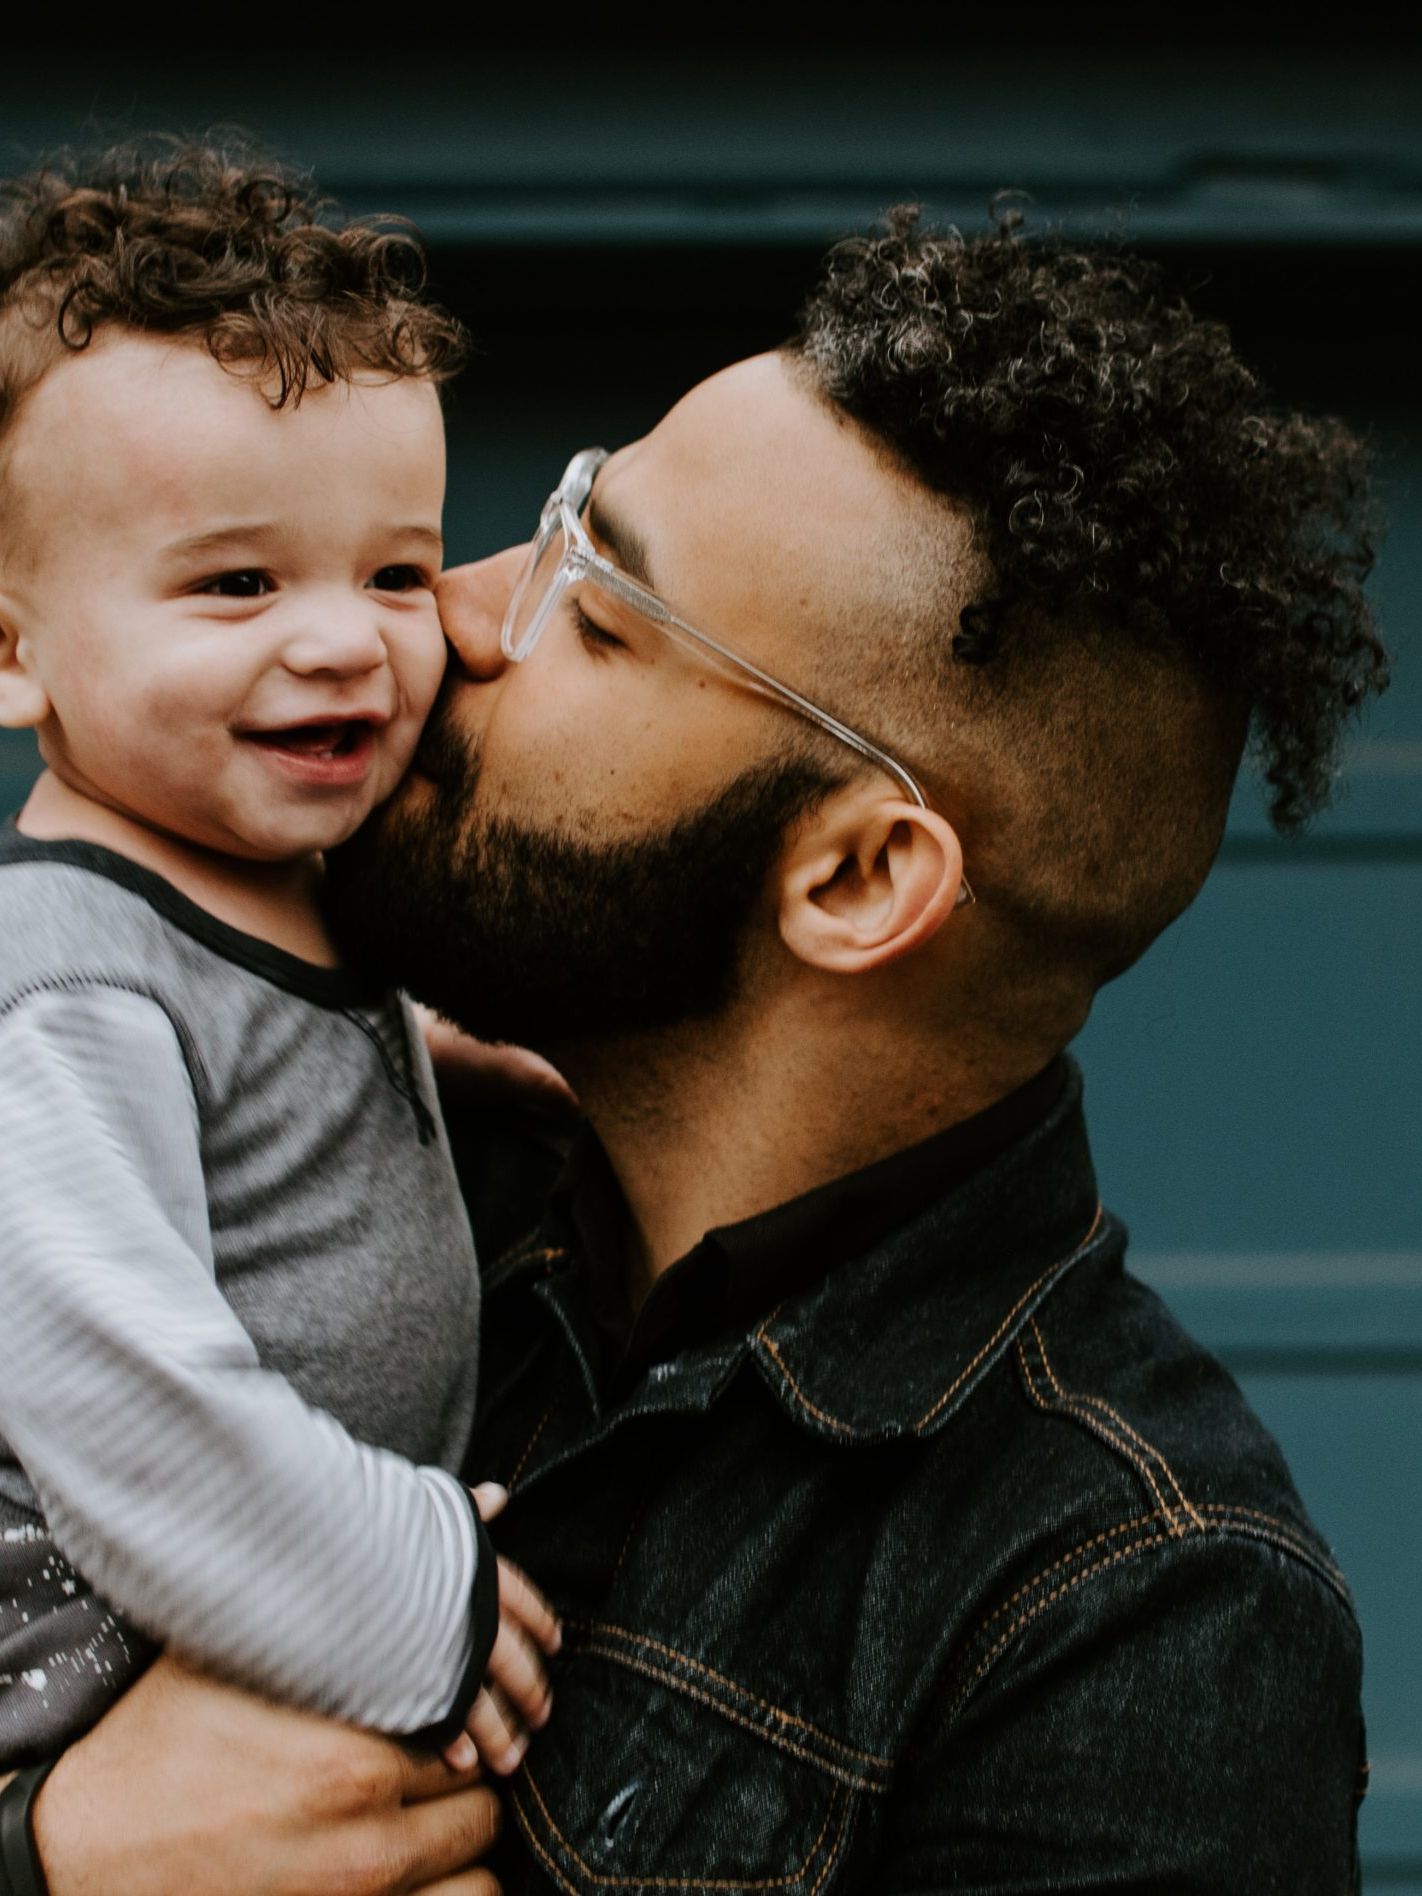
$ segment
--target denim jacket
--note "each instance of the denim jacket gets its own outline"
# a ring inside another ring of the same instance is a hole
[[[848,1892],[1263,1892],[1331,1896],[1356,1888],[1355,1817],[1364,1775],[1359,1636],[1345,1583],[1304,1511],[1278,1451],[1227,1375],[1123,1268],[1126,1232],[1098,1203],[1075,1070],[1048,1116],[985,1167],[771,1312],[613,1382],[602,1369],[585,1263],[565,1220],[513,1245],[487,1273],[480,1415],[469,1476],[504,1481],[512,1496],[494,1539],[547,1589],[566,1623],[552,1718],[513,1783],[497,1869],[508,1895],[667,1896],[669,1891],[841,1896]]]

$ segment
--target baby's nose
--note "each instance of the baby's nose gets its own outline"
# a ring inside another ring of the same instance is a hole
[[[365,599],[348,603],[331,601],[315,608],[304,625],[288,640],[285,658],[289,670],[303,674],[318,672],[363,673],[385,662],[386,648],[377,613]]]

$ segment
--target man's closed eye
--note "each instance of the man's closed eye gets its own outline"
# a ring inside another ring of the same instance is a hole
[[[574,602],[572,606],[572,612],[579,639],[590,652],[600,655],[623,648],[623,641],[589,617],[580,605]]]

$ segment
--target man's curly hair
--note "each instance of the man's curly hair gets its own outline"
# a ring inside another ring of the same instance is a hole
[[[950,641],[955,659],[990,670],[1005,663],[1028,622],[1092,622],[1176,653],[1247,706],[1279,830],[1296,830],[1328,800],[1344,718],[1388,681],[1388,665],[1362,585],[1374,561],[1368,449],[1340,422],[1276,410],[1218,322],[1196,316],[1151,263],[1121,251],[1024,236],[1013,211],[984,239],[924,231],[913,208],[890,212],[883,233],[836,246],[792,345],[826,398],[889,445],[921,482],[969,507],[990,574],[989,594],[965,609]]]
[[[464,333],[455,318],[423,299],[424,253],[409,230],[368,222],[342,222],[303,178],[234,139],[222,145],[160,139],[112,149],[95,159],[66,154],[0,187],[0,430],[7,426],[27,391],[64,352],[82,350],[107,326],[196,341],[225,367],[253,376],[273,406],[296,405],[309,387],[364,374],[444,380],[459,368],[465,349]]]

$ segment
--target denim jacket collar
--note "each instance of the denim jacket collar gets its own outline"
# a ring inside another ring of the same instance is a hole
[[[990,1165],[951,1191],[867,1254],[836,1269],[813,1289],[780,1305],[753,1333],[751,1348],[756,1366],[792,1420],[827,1439],[852,1444],[931,1434],[942,1428],[1066,1272],[1104,1242],[1104,1225],[1082,1112],[1080,1071],[1072,1062],[1064,1089],[1048,1116]]]
[[[614,1405],[621,1421],[641,1412],[705,1410],[749,1358],[791,1421],[824,1439],[851,1445],[931,1434],[943,1426],[1066,1272],[1103,1242],[1105,1234],[1082,1111],[1080,1071],[1070,1060],[1066,1082],[1053,1108],[1017,1142],[865,1253],[838,1264],[813,1287],[788,1297],[758,1323],[653,1365]],[[576,1238],[566,1217],[553,1212],[535,1237],[502,1258],[485,1283],[490,1297],[527,1280],[564,1330],[580,1364],[594,1407],[601,1408],[596,1338]]]

